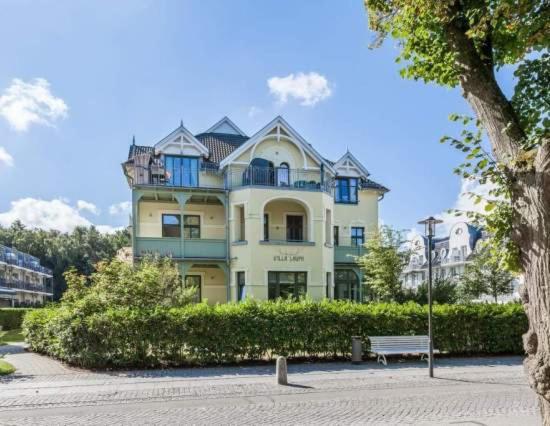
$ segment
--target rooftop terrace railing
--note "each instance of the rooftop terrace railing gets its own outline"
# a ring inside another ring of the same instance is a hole
[[[41,265],[40,264],[39,260],[35,257],[12,248],[0,245],[0,262],[41,273],[47,275],[52,276],[52,270],[49,269]]]

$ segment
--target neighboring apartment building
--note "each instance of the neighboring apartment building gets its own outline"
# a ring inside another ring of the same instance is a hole
[[[477,243],[485,237],[482,230],[464,222],[460,222],[452,226],[448,236],[433,239],[432,264],[434,278],[453,278],[458,277],[463,274],[466,264],[471,261],[471,257],[475,250]],[[405,288],[415,288],[428,279],[428,263],[427,238],[418,234],[410,241],[410,246],[412,253],[409,264],[402,273],[402,281]]]
[[[0,245],[0,307],[13,306],[37,306],[42,305],[46,302],[52,300],[53,294],[53,278],[52,271],[40,265],[40,259],[12,248]]]
[[[464,272],[466,266],[472,259],[478,245],[487,235],[480,229],[463,221],[452,226],[448,236],[434,239],[432,256],[433,278],[459,279]],[[416,288],[428,279],[428,266],[427,237],[416,235],[411,242],[412,255],[409,263],[402,275],[402,283],[405,288]],[[498,300],[505,301],[519,299],[518,291],[520,280],[514,278],[511,294],[500,296]],[[479,301],[493,301],[491,296],[483,296]]]
[[[296,296],[307,294],[315,300],[325,297],[358,300],[362,299],[361,272],[353,257],[361,254],[366,235],[378,229],[378,204],[388,189],[370,179],[368,171],[349,151],[336,162],[327,160],[281,117],[277,117],[252,136],[248,136],[226,117],[201,134],[193,135],[182,125],[152,147],[131,144],[128,159],[122,166],[132,191],[132,241],[134,258],[138,259],[149,253],[171,256],[178,264],[186,284],[199,287],[198,299],[206,299],[211,303],[242,300],[246,296],[261,300],[291,295]]]

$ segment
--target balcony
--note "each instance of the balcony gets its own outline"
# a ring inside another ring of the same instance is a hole
[[[38,259],[28,254],[20,252],[15,249],[0,245],[0,263],[4,263],[40,273],[45,275],[52,276],[52,272],[51,270],[40,265],[40,263]]]
[[[287,190],[318,191],[332,194],[333,190],[333,179],[323,173],[319,170],[293,169],[281,167],[230,166],[225,176],[226,189],[235,189],[247,187],[263,187]]]
[[[2,278],[0,278],[0,288],[5,288],[15,290],[21,290],[29,292],[44,293],[49,295],[53,294],[51,287],[43,284],[26,282],[26,281]]]
[[[216,166],[209,163],[202,163],[199,170],[183,170],[168,172],[160,163],[146,166],[140,165],[129,166],[127,173],[128,178],[133,185],[191,189],[195,188],[225,190],[230,190],[249,187],[264,187],[288,190],[317,191],[333,194],[333,179],[326,174],[318,170],[295,169],[271,167],[239,166],[230,166],[224,173],[220,172]]]
[[[366,250],[363,246],[343,246],[339,245],[334,247],[334,263],[348,263],[353,264],[357,263],[355,259],[356,256],[361,256],[365,254]]]
[[[148,255],[153,255],[168,256],[177,259],[225,259],[227,252],[227,240],[223,239],[187,239],[183,240],[176,237],[136,237],[134,251],[134,255],[140,257]]]

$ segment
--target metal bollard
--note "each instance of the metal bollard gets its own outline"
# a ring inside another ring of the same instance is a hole
[[[352,336],[352,364],[360,364],[362,361],[362,341],[360,336]]]
[[[279,356],[276,361],[276,369],[277,383],[280,385],[288,385],[287,372],[287,365],[286,358],[283,356]]]

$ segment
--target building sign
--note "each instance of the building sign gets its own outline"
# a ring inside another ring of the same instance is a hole
[[[300,262],[304,262],[305,259],[303,255],[299,254],[298,250],[294,253],[281,250],[279,254],[274,256],[273,259],[274,262],[286,262],[291,263]]]

